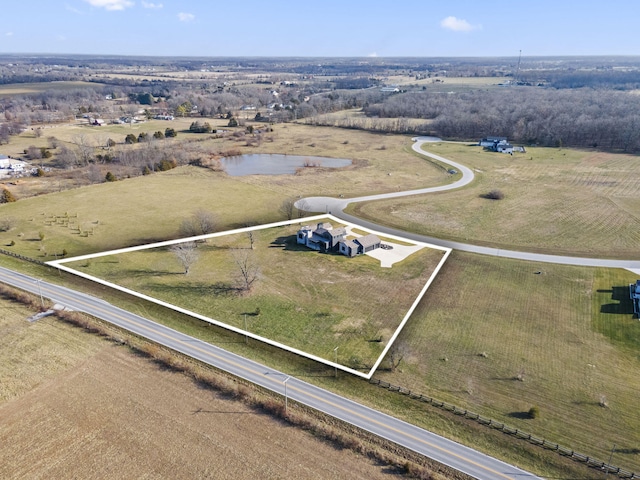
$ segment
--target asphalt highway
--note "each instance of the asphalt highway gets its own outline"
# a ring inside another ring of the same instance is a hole
[[[513,479],[537,479],[534,475],[460,444],[305,382],[300,379],[272,369],[112,305],[100,299],[63,287],[46,282],[0,267],[0,281],[30,292],[76,311],[81,311],[116,325],[129,331],[268,389],[284,396],[285,402],[294,401],[311,407],[417,452],[478,479],[496,480]]]

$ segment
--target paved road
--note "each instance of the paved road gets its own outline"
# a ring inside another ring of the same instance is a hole
[[[82,311],[204,362],[280,394],[287,395],[287,399],[302,403],[408,448],[478,479],[496,480],[513,479],[537,479],[534,475],[469,448],[320,388],[192,337],[156,323],[91,296],[49,283],[0,267],[0,281],[36,294],[77,311]]]
[[[422,242],[429,243],[462,251],[536,262],[583,266],[619,268],[634,270],[640,269],[640,260],[620,260],[554,255],[516,251],[479,246],[460,242],[449,241],[423,235],[415,234],[381,225],[344,213],[345,208],[352,203],[424,194],[455,189],[467,185],[473,181],[474,177],[473,171],[458,163],[422,150],[422,146],[426,143],[440,140],[430,137],[416,137],[412,147],[414,151],[448,165],[458,170],[463,175],[458,181],[442,186],[413,190],[351,198],[315,197],[304,198],[296,202],[297,207],[310,212],[325,212],[353,223],[362,225],[378,232],[391,234]]]

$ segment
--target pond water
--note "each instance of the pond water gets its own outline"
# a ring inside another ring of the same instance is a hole
[[[318,166],[322,167],[337,168],[351,165],[352,161],[347,159],[341,159],[322,157],[289,155],[271,154],[248,154],[231,157],[226,157],[221,159],[221,164],[229,176],[239,176],[259,174],[267,175],[294,174],[298,168]]]

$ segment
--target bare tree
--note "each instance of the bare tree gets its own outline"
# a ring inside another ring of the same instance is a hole
[[[291,220],[293,217],[296,209],[295,206],[295,198],[288,198],[283,201],[278,211],[283,214],[287,219],[287,220]]]
[[[297,214],[298,218],[301,218],[305,216],[308,211],[310,211],[310,206],[306,200],[302,199],[296,202]]]
[[[71,168],[78,163],[78,158],[77,153],[75,149],[71,149],[64,145],[62,145],[56,155],[56,160],[62,167],[70,169]]]
[[[217,216],[212,212],[203,209],[199,209],[193,213],[191,217],[184,219],[180,227],[180,234],[184,237],[203,235],[215,232],[218,224]]]
[[[95,152],[95,148],[88,137],[85,135],[78,135],[74,137],[73,142],[77,145],[78,149],[79,159],[83,165],[87,165],[93,161]]]
[[[169,250],[174,254],[181,263],[184,269],[184,274],[188,276],[191,266],[198,260],[199,254],[195,242],[185,242],[171,246]]]
[[[252,250],[244,249],[233,249],[232,254],[233,258],[238,268],[237,273],[237,278],[239,286],[239,289],[246,293],[250,291],[260,275],[260,270],[255,260]]]
[[[249,240],[250,244],[250,248],[252,251],[255,247],[255,239],[254,232],[251,230],[247,232],[247,236]]]
[[[408,347],[402,342],[396,341],[389,350],[388,357],[391,371],[393,372],[399,366],[401,362],[408,353]]]

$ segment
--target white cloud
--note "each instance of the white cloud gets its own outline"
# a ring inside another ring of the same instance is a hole
[[[469,22],[463,19],[459,19],[453,16],[450,16],[443,19],[440,23],[442,28],[458,32],[467,32],[481,28],[481,25],[475,26],[471,25]]]
[[[195,15],[188,13],[187,13],[182,12],[178,13],[178,19],[183,22],[189,22],[195,20]]]
[[[114,11],[119,10],[123,10],[134,5],[134,2],[130,0],[83,0],[86,2],[95,7],[101,8],[105,8],[107,10]]]
[[[143,0],[141,1],[143,7],[149,9],[159,9],[163,8],[163,4],[161,3],[157,3],[147,2]]]
[[[6,32],[5,35],[6,36],[8,37],[13,36],[13,32]]]
[[[81,15],[85,15],[83,14],[85,13],[65,3],[65,9],[73,13]]]
[[[375,52],[373,52],[369,54],[368,57],[373,58],[378,57],[378,54]]]

